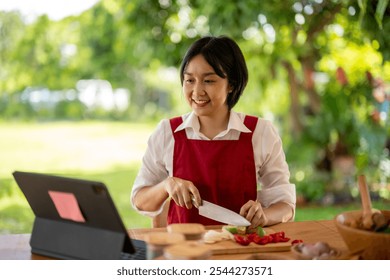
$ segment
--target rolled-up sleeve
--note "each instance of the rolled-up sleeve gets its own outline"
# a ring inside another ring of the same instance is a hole
[[[142,211],[135,205],[134,200],[135,195],[145,186],[152,186],[162,181],[168,177],[168,171],[164,159],[167,155],[165,151],[166,151],[167,145],[173,145],[166,143],[166,134],[170,129],[168,120],[162,120],[158,125],[155,130],[151,135],[148,140],[147,148],[143,157],[141,166],[133,185],[131,195],[131,203],[134,209],[138,211],[141,214],[148,216],[153,217],[162,212],[163,204],[159,210],[153,212],[147,211]]]
[[[258,127],[256,129],[257,131],[254,135],[253,143],[258,173],[258,185],[259,183],[258,199],[265,208],[277,202],[284,202],[291,206],[295,216],[296,194],[295,185],[290,183],[290,173],[283,148],[281,139],[275,127],[270,121],[259,119]]]

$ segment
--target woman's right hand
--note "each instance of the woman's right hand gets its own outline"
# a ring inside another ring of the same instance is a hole
[[[193,205],[192,198],[193,196],[195,206],[201,205],[201,198],[198,190],[192,182],[187,180],[182,179],[175,177],[168,177],[165,181],[165,189],[171,199],[173,199],[176,204],[187,209],[191,209]]]

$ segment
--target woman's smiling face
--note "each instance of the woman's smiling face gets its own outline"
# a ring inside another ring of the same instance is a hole
[[[183,90],[188,103],[197,116],[207,116],[211,117],[228,111],[228,107],[226,101],[229,89],[229,86],[227,78],[223,78],[217,75],[212,67],[208,63],[202,55],[197,55],[190,60],[184,71]]]

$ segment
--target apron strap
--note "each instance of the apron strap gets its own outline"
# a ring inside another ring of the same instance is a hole
[[[173,136],[175,140],[182,139],[186,139],[186,135],[185,130],[182,130],[175,133],[176,128],[182,124],[183,120],[181,116],[178,117],[172,118],[170,120],[170,124]]]
[[[253,132],[255,129],[257,124],[258,118],[254,116],[246,115],[244,121],[244,125],[252,132],[248,133],[240,133],[240,139],[252,139]]]

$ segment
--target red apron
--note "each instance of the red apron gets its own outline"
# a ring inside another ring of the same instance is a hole
[[[185,130],[174,132],[177,127],[182,123],[182,118],[178,117],[170,120],[171,127],[175,140],[173,156],[173,176],[190,181],[198,188],[201,198],[232,210],[239,213],[241,207],[249,200],[256,200],[257,193],[256,172],[252,142],[252,133],[245,133],[241,132],[238,140],[197,140],[187,139]],[[200,223],[206,225],[210,225],[221,224],[217,222],[199,215],[198,210],[194,207],[189,210],[184,207],[180,207],[172,200],[170,204],[168,215],[168,224],[175,223]],[[253,132],[257,123],[257,117],[245,116],[244,124]]]

